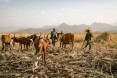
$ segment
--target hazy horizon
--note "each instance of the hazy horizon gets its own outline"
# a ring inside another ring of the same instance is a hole
[[[84,24],[89,25],[95,22],[108,23],[106,24],[116,25],[117,23],[117,9],[116,11],[117,4],[117,0],[0,0],[0,26],[4,26],[7,27],[11,26],[24,27],[30,27],[34,28],[41,27],[48,25],[58,25],[62,23],[65,23],[71,25],[75,25]]]

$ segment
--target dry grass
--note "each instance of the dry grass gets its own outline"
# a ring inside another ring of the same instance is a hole
[[[46,56],[47,64],[44,66],[42,63],[40,67],[33,73],[32,67],[33,65],[33,57],[35,50],[34,51],[32,46],[29,51],[24,51],[26,50],[20,51],[18,47],[15,47],[13,50],[5,52],[1,52],[0,55],[0,77],[3,78],[23,78],[21,77],[28,78],[33,78],[37,77],[48,78],[116,78],[117,76],[117,47],[116,49],[117,43],[117,34],[110,34],[110,36],[111,36],[109,41],[94,42],[92,45],[92,50],[89,52],[82,50],[82,45],[83,45],[82,41],[84,40],[85,33],[75,33],[75,45],[73,50],[71,51],[68,46],[64,49],[59,48],[59,43],[57,43],[56,47],[53,47],[51,44],[49,47]],[[101,33],[97,34],[94,34],[94,36],[93,40],[94,40],[101,35],[103,34]],[[23,34],[16,34],[16,36],[25,36],[30,34],[25,33],[21,33]],[[14,35],[12,34],[11,34],[12,36]],[[44,36],[44,34],[41,35]],[[31,34],[33,33],[29,33]],[[38,34],[39,36],[39,33]]]
[[[109,41],[110,39],[111,34],[107,32],[105,32],[96,37],[95,41],[99,42],[103,40],[105,41]]]

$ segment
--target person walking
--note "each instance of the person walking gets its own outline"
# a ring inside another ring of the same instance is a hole
[[[90,30],[88,30],[90,29],[86,30],[86,33],[84,42],[86,42],[85,47],[82,49],[87,48],[88,45],[89,47],[89,52],[91,49],[91,39],[93,36]]]
[[[50,39],[52,40],[52,44],[54,47],[57,40],[57,33],[54,27],[52,32],[51,30],[50,36],[51,35]]]

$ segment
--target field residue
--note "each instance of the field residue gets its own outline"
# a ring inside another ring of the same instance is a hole
[[[70,50],[68,45],[65,49],[63,49],[59,48],[59,44],[58,42],[56,47],[52,47],[54,46],[50,45],[47,51],[46,58],[47,63],[48,64],[44,65],[41,63],[39,67],[33,73],[33,56],[35,52],[36,51],[32,49],[34,48],[30,48],[29,51],[24,51],[26,50],[20,51],[20,50],[18,47],[18,46],[13,49],[9,51],[3,52],[0,53],[0,78],[37,78],[35,77],[42,78],[116,78],[117,76],[117,55],[116,38],[114,38],[116,34],[111,34],[111,38],[109,41],[105,41],[101,40],[100,42],[94,42],[92,44],[92,49],[91,51],[83,50],[82,47],[84,45],[82,41],[82,40],[84,37],[81,33],[80,35],[77,35],[78,38],[77,39],[75,35],[75,45],[73,50]],[[95,41],[95,40],[99,34],[97,34],[94,40]],[[82,35],[81,37],[78,36]]]

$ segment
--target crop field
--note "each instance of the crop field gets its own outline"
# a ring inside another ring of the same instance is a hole
[[[1,50],[1,40],[0,43],[0,78],[117,78],[117,34],[105,32],[106,33],[96,33],[92,34],[95,36],[92,39],[92,44],[91,42],[92,47],[91,51],[88,51],[88,47],[85,49],[81,49],[85,46],[85,42],[82,41],[84,41],[85,33],[74,33],[75,38],[74,41],[74,46],[73,50],[71,50],[69,45],[66,46],[66,48],[60,48],[59,43],[59,41],[57,42],[55,47],[52,46],[52,44],[50,44],[47,50],[46,56],[46,60],[47,64],[43,65],[42,62],[39,67],[34,71],[33,70],[33,60],[35,51],[34,46],[31,46],[27,52],[25,49],[21,50],[18,44],[16,46],[12,46],[12,48],[10,51],[9,48],[6,52]],[[18,33],[14,34],[18,37],[32,35],[34,33]],[[12,32],[10,35],[12,38],[14,35]],[[44,35],[46,36],[47,34],[43,34],[40,36],[44,37]],[[39,35],[40,35],[40,33],[36,34]],[[1,33],[0,36],[2,35]]]

